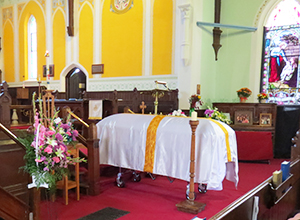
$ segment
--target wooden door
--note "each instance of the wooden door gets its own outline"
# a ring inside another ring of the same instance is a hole
[[[86,77],[84,73],[78,68],[74,68],[67,74],[66,79],[66,83],[67,99],[81,99],[82,97],[82,93],[85,91],[86,87]]]

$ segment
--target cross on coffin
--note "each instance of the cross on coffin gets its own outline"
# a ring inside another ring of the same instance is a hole
[[[140,104],[140,109],[142,109],[142,114],[144,114],[144,109],[148,107],[146,106],[143,100],[141,106]]]

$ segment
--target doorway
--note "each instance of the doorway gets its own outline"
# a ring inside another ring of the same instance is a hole
[[[69,71],[69,72],[66,76],[66,98],[70,100],[71,99],[82,99],[83,93],[86,89],[86,75],[78,68],[76,67]]]

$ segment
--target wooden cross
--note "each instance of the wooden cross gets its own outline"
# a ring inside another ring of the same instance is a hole
[[[215,53],[215,60],[218,60],[217,55],[219,50],[222,45],[221,46],[220,41],[222,30],[218,27],[214,27],[213,32],[213,46]],[[214,22],[216,23],[220,23],[221,5],[221,0],[215,0],[215,7]]]
[[[140,104],[140,109],[142,109],[142,114],[144,114],[144,109],[148,107],[146,106],[143,100],[141,106]]]
[[[69,36],[74,36],[74,0],[68,0],[68,22],[67,31]]]

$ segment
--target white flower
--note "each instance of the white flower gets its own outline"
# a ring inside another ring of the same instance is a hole
[[[63,158],[64,157],[63,153],[64,155],[64,151],[60,148],[58,150],[57,148],[56,154],[59,158]]]
[[[52,139],[47,139],[47,142],[46,143],[52,146],[56,146],[57,145],[57,141]]]

